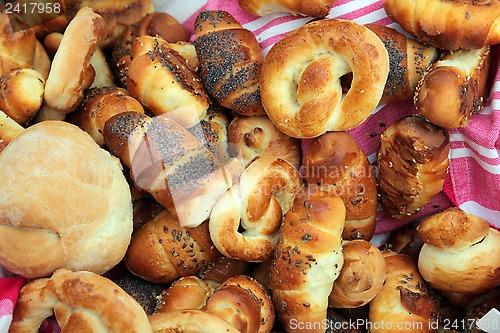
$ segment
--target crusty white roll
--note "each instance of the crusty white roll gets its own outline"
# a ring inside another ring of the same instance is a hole
[[[309,0],[305,1],[301,0],[239,0],[240,7],[249,13],[258,16],[263,16],[274,13],[290,13],[295,15],[300,14],[320,18],[324,18],[330,11],[330,6],[337,0]]]
[[[333,285],[333,289],[329,296],[329,306],[333,308],[353,308],[362,306],[368,304],[380,291],[385,281],[386,270],[385,267],[385,260],[381,252],[376,246],[365,240],[354,240],[344,242],[342,246],[344,260],[344,264],[339,276],[335,281]]]
[[[24,130],[24,127],[20,125],[6,114],[0,110],[0,152],[12,141]]]
[[[459,50],[443,54],[438,61],[432,64],[420,81],[415,91],[414,102],[419,114],[436,125],[445,128],[452,128],[465,127],[473,114],[479,112],[483,107],[488,94],[489,70],[491,62],[490,47],[486,46],[475,50]]]
[[[385,283],[380,291],[377,295],[369,304],[369,322],[373,323],[370,332],[375,333],[428,333],[437,331],[437,325],[439,309],[436,303],[430,296],[427,285],[420,275],[416,265],[411,258],[403,254],[398,254],[392,251],[384,250],[382,252],[385,258],[386,268],[386,278]]]
[[[490,227],[488,221],[472,214],[468,214],[459,208],[453,207],[433,215],[424,220],[418,227],[418,232],[424,243],[420,252],[418,263],[419,270],[425,280],[433,287],[440,290],[463,293],[479,293],[500,285],[500,232]]]
[[[273,260],[270,283],[273,301],[278,317],[286,332],[325,332],[324,324],[327,318],[328,298],[332,290],[334,282],[340,274],[343,263],[341,236],[345,218],[345,208],[342,200],[331,192],[323,191],[317,186],[308,186],[296,195],[292,209],[285,215],[281,234]],[[294,323],[310,323],[294,328]]]
[[[493,0],[474,1],[468,0],[452,1],[430,0],[384,0],[384,9],[391,18],[402,26],[404,30],[413,35],[420,41],[444,50],[471,49],[478,49],[486,45],[492,45],[500,43],[500,2]]]
[[[193,276],[184,276],[176,280],[167,288],[161,293],[157,299],[157,305],[154,313],[163,312],[167,312],[176,310],[197,309],[206,309],[207,301],[213,294],[215,288],[200,278]]]
[[[167,312],[153,314],[148,318],[154,333],[212,333],[216,332],[233,333],[240,333],[239,330],[224,320],[204,310],[192,309],[188,309],[184,310],[175,310]]]
[[[283,215],[292,207],[294,196],[300,190],[302,183],[298,170],[289,163],[282,159],[269,157],[255,160],[246,168],[241,177],[239,183],[233,185],[217,202],[212,211],[209,222],[210,236],[215,246],[223,255],[236,259],[254,262],[266,261],[270,258],[276,247]]]
[[[130,190],[118,159],[99,147],[88,134],[74,125],[60,121],[45,121],[29,127],[21,132],[0,154],[0,172],[2,176],[2,185],[0,189],[0,264],[15,273],[28,278],[50,276],[57,268],[66,268],[70,270],[87,270],[102,274],[120,262],[125,254],[131,238],[132,226],[132,206]]]
[[[348,130],[358,126],[367,119],[380,102],[389,71],[389,58],[386,48],[378,36],[366,27],[352,21],[333,18],[311,22],[291,32],[274,44],[266,56],[263,64],[261,76],[261,89],[262,103],[266,112],[276,127],[288,135],[297,138],[311,138],[316,137],[328,131]],[[352,85],[344,97],[339,78],[348,73],[353,73]]]
[[[59,269],[49,278],[35,279],[24,286],[21,290],[15,307],[12,321],[9,332],[16,333],[38,332],[43,320],[54,314],[62,332],[106,332],[119,333],[124,332],[145,333],[152,332],[147,316],[142,307],[128,294],[111,280],[94,273],[83,271],[74,272],[64,269]]]

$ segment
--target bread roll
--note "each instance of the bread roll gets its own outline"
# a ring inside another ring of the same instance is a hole
[[[442,55],[436,63],[432,64],[419,83],[414,96],[415,105],[420,115],[436,125],[445,128],[454,128],[465,127],[473,114],[479,112],[483,107],[488,94],[489,72],[491,60],[489,45],[476,50],[459,50]]]
[[[485,291],[500,284],[500,232],[490,227],[487,221],[476,216],[465,212],[458,208],[454,207],[431,216],[423,221],[418,227],[418,232],[424,243],[420,252],[418,263],[419,270],[425,280],[433,287],[440,290],[463,293],[477,293]]]
[[[341,236],[345,218],[345,208],[342,200],[338,197],[315,186],[308,186],[296,196],[292,209],[284,217],[282,231],[274,257],[270,283],[272,291],[272,298],[278,317],[286,332],[325,332],[324,324],[327,317],[328,297],[332,290],[334,282],[340,273],[343,263]],[[305,327],[293,329],[293,323],[310,323],[313,328]]]
[[[219,286],[225,281],[234,276],[239,275],[247,275],[249,272],[251,267],[251,263],[241,260],[231,258],[221,255],[215,260],[204,267],[199,271],[197,275],[206,282],[215,288]]]
[[[240,7],[249,13],[258,16],[263,16],[274,13],[290,13],[295,15],[300,14],[307,16],[310,16],[318,18],[324,18],[330,11],[330,6],[337,0],[309,0],[307,1],[299,0],[239,0]]]
[[[378,150],[378,181],[381,206],[388,215],[400,219],[405,218],[416,213],[421,209],[436,195],[441,191],[448,171],[449,161],[450,144],[448,132],[417,116],[407,116],[393,123],[382,133],[380,146]]]
[[[389,58],[386,48],[378,36],[366,27],[352,21],[333,18],[311,22],[289,33],[275,44],[269,51],[264,61],[261,76],[261,87],[262,103],[268,116],[278,129],[290,136],[297,138],[314,138],[328,131],[337,131],[348,130],[358,126],[367,119],[380,102],[389,71]],[[354,73],[350,90],[343,96],[339,78],[349,73]]]
[[[132,206],[130,190],[121,168],[119,160],[100,148],[89,135],[74,125],[60,121],[46,121],[27,127],[0,153],[0,172],[2,176],[2,185],[0,189],[0,264],[12,272],[27,278],[47,277],[59,268],[74,270],[86,270],[102,274],[120,262],[125,254],[131,238],[132,226]]]
[[[25,129],[1,110],[0,111],[0,154],[3,149],[21,133]]]
[[[418,219],[416,222],[407,224],[391,232],[388,236],[383,246],[385,248],[397,253],[401,253],[409,256],[416,262],[418,261],[418,257],[423,243],[422,239],[420,237],[416,228],[419,222]]]
[[[189,309],[185,310],[178,310],[161,313],[156,313],[150,316],[149,320],[154,333],[212,333],[216,332],[233,333],[240,333],[237,329],[227,322],[213,314],[203,310]]]
[[[207,304],[207,300],[211,297],[214,291],[214,287],[199,278],[195,276],[184,276],[176,280],[160,294],[157,300],[157,305],[155,311],[155,313],[179,310],[196,309],[205,309]]]
[[[249,116],[256,116],[264,114],[260,96],[260,76],[262,64],[264,58],[261,47],[252,32],[244,28],[229,12],[213,10],[215,11],[204,10],[197,15],[194,25],[195,38],[194,45],[200,64],[200,76],[209,94],[221,105],[239,114]]]

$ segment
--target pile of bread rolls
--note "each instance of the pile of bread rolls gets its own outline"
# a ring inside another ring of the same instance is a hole
[[[395,220],[410,219],[441,191],[449,166],[450,141],[448,129],[466,126],[471,116],[482,108],[489,88],[490,46],[500,42],[500,2],[461,2],[384,0],[385,12],[408,33],[386,27],[327,17],[332,1],[239,0],[242,9],[254,15],[284,12],[317,18],[284,36],[264,55],[256,37],[225,10],[203,10],[190,28],[183,25],[167,13],[154,12],[151,0],[97,1],[67,1],[67,11],[55,21],[22,31],[13,31],[4,10],[0,16],[0,175],[0,265],[25,279],[9,332],[36,332],[46,318],[54,317],[63,332],[338,332],[405,332],[472,331],[474,322],[497,304],[500,285],[500,232],[483,219],[454,207],[397,229],[380,248],[372,244],[378,207]],[[418,113],[389,124],[381,136],[375,169],[349,131],[361,125],[380,104],[413,100]],[[425,6],[438,6],[440,17],[425,17]]]

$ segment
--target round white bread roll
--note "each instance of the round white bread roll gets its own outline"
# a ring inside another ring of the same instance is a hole
[[[76,126],[63,121],[43,121],[22,131],[0,154],[0,172],[2,179],[0,190],[0,264],[12,272],[27,278],[37,278],[51,275],[58,267],[70,270],[86,270],[102,274],[117,264],[125,254],[130,241],[133,224],[131,193],[118,159],[99,147],[88,134]]]

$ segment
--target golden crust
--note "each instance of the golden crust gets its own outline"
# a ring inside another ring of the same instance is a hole
[[[281,12],[295,14],[293,15],[301,14],[306,16],[310,16],[318,18],[324,18],[330,11],[330,6],[337,0],[239,0],[240,7],[249,13],[258,16],[263,16],[268,14]]]
[[[150,316],[149,320],[154,332],[157,333],[211,333],[215,332],[234,333],[241,333],[240,331],[219,317],[204,310],[197,310],[176,310],[163,313],[157,313]]]
[[[157,299],[157,306],[154,313],[163,312],[167,312],[175,310],[198,309],[205,309],[207,304],[207,300],[212,296],[214,289],[212,286],[196,276],[184,276],[174,281],[168,288],[163,291]]]

